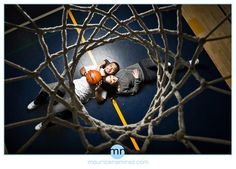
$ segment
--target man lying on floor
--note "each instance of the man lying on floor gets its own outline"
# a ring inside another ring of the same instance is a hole
[[[144,59],[139,62],[129,66],[126,68],[121,69],[115,74],[117,75],[109,75],[104,78],[103,83],[111,86],[115,88],[112,92],[115,90],[117,95],[136,95],[139,90],[141,85],[146,83],[153,82],[157,80],[157,65],[153,63],[153,61],[149,58],[145,58],[147,59]],[[168,65],[170,69],[173,66],[168,61]],[[195,61],[195,65],[199,64],[199,60],[198,59]],[[189,64],[191,64],[192,60],[189,60]],[[111,89],[109,88],[105,90],[109,91]],[[183,67],[184,68],[179,68],[181,69],[185,68]]]

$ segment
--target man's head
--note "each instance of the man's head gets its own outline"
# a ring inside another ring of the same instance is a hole
[[[116,62],[112,62],[108,64],[104,69],[107,75],[112,75],[116,74],[119,70],[119,64]]]
[[[117,86],[118,82],[118,78],[116,76],[112,75],[109,75],[105,77],[105,82],[112,86]]]

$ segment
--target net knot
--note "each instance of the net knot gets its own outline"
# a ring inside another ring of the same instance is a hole
[[[178,141],[182,141],[184,137],[185,133],[183,130],[178,130],[175,134],[175,136]]]

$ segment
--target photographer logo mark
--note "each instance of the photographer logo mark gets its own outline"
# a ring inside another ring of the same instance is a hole
[[[120,159],[121,158],[125,155],[125,151],[123,147],[121,145],[117,144],[116,144],[112,146],[110,150],[111,154],[112,157],[116,159]]]

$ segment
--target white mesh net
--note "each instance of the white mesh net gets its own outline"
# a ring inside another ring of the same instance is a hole
[[[63,7],[62,22],[60,26],[40,28],[33,20],[18,4],[17,7],[18,11],[33,25],[33,29],[28,27],[6,22],[6,24],[23,30],[37,34],[40,45],[44,53],[44,61],[34,70],[30,70],[17,64],[5,59],[5,63],[10,66],[25,73],[25,75],[12,78],[5,80],[6,84],[29,78],[33,78],[50,96],[50,100],[47,109],[47,116],[21,121],[5,125],[5,129],[9,129],[37,122],[45,121],[45,124],[52,123],[77,131],[80,137],[83,147],[87,150],[86,153],[98,153],[105,149],[109,148],[116,143],[122,145],[128,153],[144,153],[152,141],[178,141],[184,144],[188,148],[192,149],[195,153],[200,153],[199,149],[191,141],[198,141],[229,145],[232,144],[227,140],[196,136],[191,136],[186,133],[184,114],[183,107],[193,98],[208,89],[225,94],[231,94],[231,91],[229,91],[215,87],[214,84],[225,80],[231,78],[230,76],[220,78],[210,81],[205,80],[198,72],[195,67],[194,63],[198,58],[203,49],[203,45],[209,41],[230,38],[230,36],[225,36],[212,39],[210,35],[231,16],[229,14],[204,37],[201,38],[182,32],[182,17],[181,6],[172,5],[160,7],[153,5],[151,9],[141,13],[137,12],[134,6],[128,5],[129,11],[133,14],[128,19],[120,20],[114,13],[120,9],[120,5],[114,5],[107,11],[102,10],[95,5],[87,6],[68,5]],[[98,47],[121,40],[128,40],[143,46],[147,50],[147,54],[158,67],[157,78],[156,84],[158,89],[152,101],[148,110],[142,120],[134,124],[129,124],[125,126],[120,126],[107,124],[100,120],[96,119],[89,114],[74,92],[73,80],[76,68],[82,55]],[[173,113],[178,113],[178,125],[179,129],[174,133],[170,133],[165,135],[157,135],[153,132],[154,128],[158,128],[159,123]],[[45,39],[45,33],[61,32],[62,50],[54,53],[49,53],[49,49]],[[65,105],[68,110],[72,112],[73,120],[72,122],[64,120],[56,116],[52,109],[54,100]],[[176,11],[177,21],[177,25],[176,30],[164,29],[162,15],[163,11]],[[198,44],[194,54],[193,55],[191,64],[182,58],[182,48],[184,39]],[[52,91],[40,76],[40,73],[48,66],[59,82],[57,87]],[[80,25],[68,24],[68,10],[86,12],[87,16]],[[198,88],[183,97],[179,91],[190,77],[193,76],[199,84]],[[36,140],[41,133],[45,131],[47,125],[44,125],[41,130],[37,131],[25,144],[20,147],[17,153],[22,153]],[[67,46],[67,30],[72,30],[77,28],[81,29],[75,44]],[[99,133],[104,140],[97,146],[91,144],[87,138],[85,133]],[[135,150],[125,145],[123,142],[131,137],[142,142],[140,151]],[[157,27],[149,30],[142,18],[153,14],[157,20]],[[71,100],[70,104],[63,100],[56,92],[61,85],[70,94]],[[167,35],[172,35],[177,37],[177,43],[176,52],[169,50]],[[60,74],[52,61],[61,56],[64,60],[64,71]],[[178,82],[175,78],[177,70],[184,65],[188,69]],[[164,106],[172,97],[176,98],[177,104],[167,108]],[[83,35],[88,28],[93,30],[89,37],[86,41],[82,41]],[[128,25],[133,22],[137,22],[143,30],[134,30]],[[98,24],[90,23],[96,13],[102,16]],[[164,46],[162,48],[155,40],[154,35],[160,35]],[[105,24],[108,19],[114,21],[115,26],[111,28],[107,27]],[[173,68],[171,72],[168,71],[168,61],[174,60]],[[96,37],[100,29],[107,33],[100,37]],[[74,50],[72,59],[69,61],[68,52]],[[138,132],[144,129],[147,129],[147,135],[143,135]],[[65,78],[69,79],[69,86],[65,85]],[[110,136],[115,133],[120,136],[116,138]],[[80,124],[80,119],[87,125]],[[121,27],[124,31],[119,31]]]

